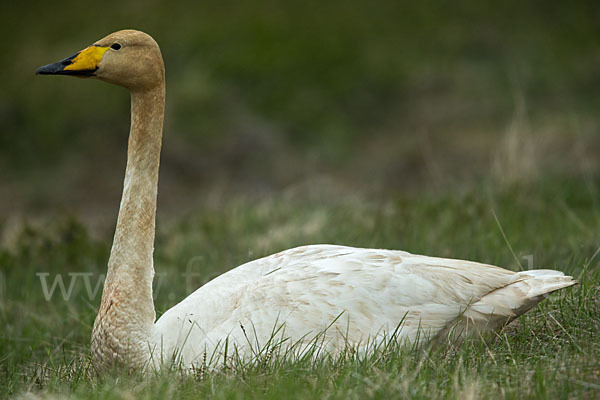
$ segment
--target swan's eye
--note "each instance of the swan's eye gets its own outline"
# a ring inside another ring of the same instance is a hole
[[[111,48],[111,49],[115,50],[119,50],[121,49],[121,45],[119,43],[115,43],[110,46]]]

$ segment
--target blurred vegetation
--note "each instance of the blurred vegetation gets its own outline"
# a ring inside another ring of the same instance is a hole
[[[2,5],[0,32],[4,36],[0,77],[0,167],[6,177],[0,187],[0,216],[23,211],[116,204],[122,180],[129,115],[129,99],[123,89],[101,83],[58,77],[36,77],[32,74],[37,66],[62,59],[112,31],[132,27],[152,34],[162,47],[168,75],[167,113],[161,181],[164,207],[194,198],[192,186],[201,188],[219,183],[245,190],[279,189],[314,176],[327,176],[342,184],[399,190],[420,187],[435,187],[491,176],[527,182],[542,175],[597,174],[600,143],[596,114],[600,101],[600,8],[595,2],[504,2],[497,4],[468,0],[455,2],[341,1],[324,2],[288,1],[233,2],[208,0],[200,2],[112,1],[93,3],[66,1],[58,5],[39,1]]]

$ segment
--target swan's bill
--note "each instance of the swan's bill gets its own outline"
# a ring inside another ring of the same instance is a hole
[[[93,76],[98,69],[99,64],[109,47],[92,45],[79,52],[74,55],[56,63],[46,65],[41,67],[36,70],[36,74],[49,75],[70,75],[86,77]]]

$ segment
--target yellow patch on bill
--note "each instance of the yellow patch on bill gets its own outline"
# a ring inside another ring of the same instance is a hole
[[[95,70],[102,59],[105,53],[108,49],[108,47],[93,46],[89,46],[83,50],[72,60],[72,64],[65,67],[64,70],[80,71],[85,70]]]

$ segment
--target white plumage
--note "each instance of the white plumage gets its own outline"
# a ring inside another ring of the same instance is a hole
[[[433,338],[444,340],[451,334],[456,338],[499,328],[538,303],[545,294],[574,284],[571,278],[553,270],[536,270],[517,273],[493,266],[473,262],[422,256],[400,251],[356,248],[330,245],[311,245],[288,250],[244,264],[212,280],[165,313],[156,323],[156,340],[167,354],[177,354],[186,366],[213,354],[222,355],[226,337],[230,346],[236,346],[239,354],[247,358],[270,342],[276,330],[278,339],[287,339],[283,347],[293,343],[311,345],[316,335],[324,350],[335,353],[344,350],[347,345],[359,347],[388,338],[398,327],[397,338],[413,343],[418,337],[424,343]]]

